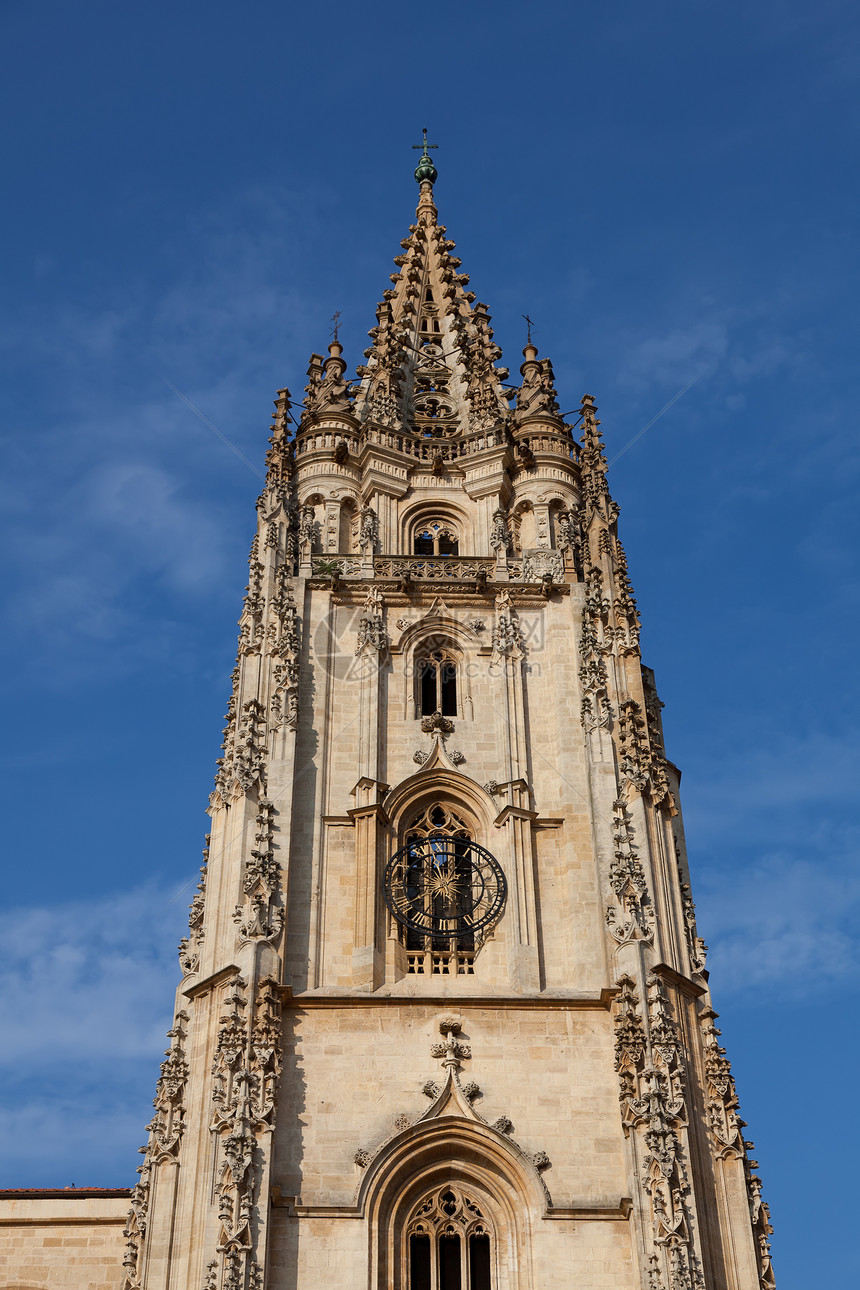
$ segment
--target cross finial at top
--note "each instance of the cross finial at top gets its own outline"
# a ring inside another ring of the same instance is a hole
[[[333,326],[330,333],[336,343],[339,341],[339,330],[341,314],[341,310],[336,310],[331,319]]]
[[[527,323],[527,342],[530,346],[532,342],[531,331],[535,324],[528,314],[521,315]]]
[[[423,149],[423,154],[424,156],[428,155],[428,148],[433,149],[438,149],[438,145],[429,145],[427,141],[427,130],[426,126],[423,130],[423,143],[412,145],[413,149]]]

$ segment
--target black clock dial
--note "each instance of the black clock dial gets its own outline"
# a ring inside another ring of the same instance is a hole
[[[418,933],[448,938],[465,939],[497,919],[504,905],[507,889],[505,877],[500,865],[489,851],[468,839],[438,835],[411,840],[392,857],[385,871],[383,889],[386,905],[395,919],[406,928]]]

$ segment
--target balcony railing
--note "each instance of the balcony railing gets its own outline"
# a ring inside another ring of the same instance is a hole
[[[429,556],[396,556],[374,556],[373,561],[373,577],[377,579],[403,579],[441,583],[452,582],[496,582],[500,572],[495,557]],[[524,557],[509,558],[504,566],[507,581],[540,583],[549,573],[556,583],[564,579],[564,557],[561,551],[548,549],[528,552]],[[311,563],[312,577],[329,577],[335,574],[344,579],[369,577],[369,567],[358,556],[313,556]]]
[[[423,556],[376,556],[374,560],[374,576],[380,578],[408,577],[417,580],[435,580],[439,581],[468,580],[474,581],[482,574],[489,580],[493,579],[496,567],[495,557]]]

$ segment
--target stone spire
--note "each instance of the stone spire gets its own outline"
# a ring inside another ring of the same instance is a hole
[[[508,398],[501,385],[508,377],[507,369],[495,366],[502,352],[494,342],[487,306],[475,302],[475,293],[467,291],[469,276],[459,271],[461,264],[445,226],[439,223],[432,190],[437,173],[428,155],[426,148],[415,174],[421,190],[415,220],[402,244],[404,253],[394,258],[398,271],[390,276],[392,284],[377,308],[377,323],[370,333],[372,344],[365,352],[366,363],[358,368],[359,383],[355,399],[355,415],[360,422],[372,421],[391,428],[414,428],[428,437],[447,438],[466,432],[491,428],[506,417]]]

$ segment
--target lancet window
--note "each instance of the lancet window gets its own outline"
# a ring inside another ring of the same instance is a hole
[[[431,716],[437,712],[445,716],[456,716],[458,712],[457,678],[458,658],[451,650],[442,648],[416,657],[417,713],[422,716]]]
[[[400,928],[407,952],[407,970],[412,975],[447,975],[472,974],[474,970],[475,941],[474,934],[451,936],[438,933],[426,933],[413,928]],[[465,844],[471,840],[470,828],[465,820],[445,804],[436,803],[425,808],[413,818],[406,831],[404,840],[406,844],[423,842],[430,838],[446,837]],[[461,857],[455,844],[455,867],[464,889],[471,889],[471,873],[465,845]],[[428,882],[424,895],[428,913],[439,915],[447,912],[440,907],[446,898],[444,892],[431,890]],[[415,881],[422,882],[420,874]]]
[[[459,536],[456,529],[449,521],[434,520],[429,523],[421,526],[415,530],[413,538],[413,550],[415,555],[432,556],[456,556],[459,552]]]
[[[415,1208],[405,1228],[408,1274],[405,1290],[493,1290],[493,1235],[486,1217],[480,1206],[459,1187],[445,1185],[424,1198]]]

